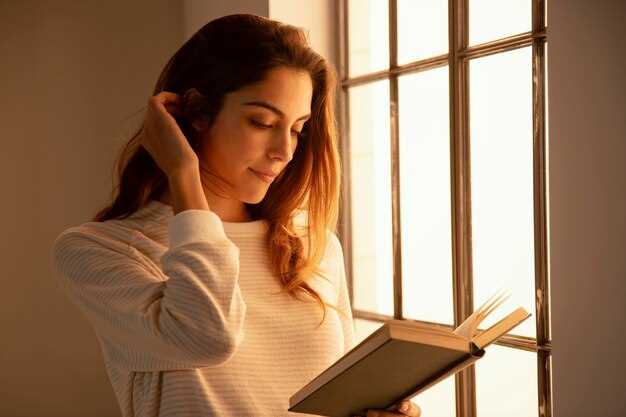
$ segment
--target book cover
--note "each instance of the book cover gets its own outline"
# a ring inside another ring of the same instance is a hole
[[[454,330],[407,320],[390,320],[339,359],[290,398],[289,411],[333,417],[347,417],[366,414],[367,408],[389,409],[401,401],[410,399],[444,379],[460,371],[484,356],[486,347],[530,316],[521,306],[487,329],[478,332],[478,325],[507,298],[500,294],[495,294]]]

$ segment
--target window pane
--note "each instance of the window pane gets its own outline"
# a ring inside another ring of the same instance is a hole
[[[531,49],[527,47],[470,61],[470,130],[472,225],[474,309],[501,286],[509,288],[513,294],[507,305],[498,310],[507,314],[512,306],[520,305],[534,315],[511,332],[535,338],[534,255],[532,102],[532,80]],[[486,328],[500,316],[496,313],[482,324],[480,328]]]
[[[508,0],[504,1],[482,0],[469,0],[469,44],[473,45],[487,42],[517,34],[526,32],[531,30],[532,17],[531,12],[531,0]]]
[[[482,359],[475,363],[476,379],[476,390],[477,412],[478,417],[499,417],[504,416],[527,417],[538,417],[537,353],[496,345],[491,345]]]
[[[388,68],[389,62],[389,40],[388,17],[388,1],[372,0],[348,0],[348,9],[349,77],[355,76]]]
[[[448,2],[439,0],[398,0],[398,63],[401,65],[410,62],[448,53]]]
[[[405,317],[434,322],[454,324],[453,311],[451,228],[449,121],[449,93],[448,66],[399,77],[400,180],[403,286],[403,313]]]
[[[411,399],[411,401],[419,405],[422,411],[422,416],[452,417],[456,416],[455,391],[455,380],[454,376],[450,376],[422,393]]]
[[[389,85],[386,79],[369,84],[354,87],[349,90],[350,124],[350,141],[352,240],[354,304],[355,308],[384,314],[393,315],[393,291],[391,196],[389,120]]]

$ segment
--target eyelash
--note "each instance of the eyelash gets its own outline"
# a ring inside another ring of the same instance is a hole
[[[258,127],[264,129],[271,128],[274,126],[270,125],[266,125],[258,122],[252,119],[249,121],[254,125]],[[298,138],[298,139],[302,139],[303,135],[303,133],[301,132],[293,131],[291,132],[295,133]]]

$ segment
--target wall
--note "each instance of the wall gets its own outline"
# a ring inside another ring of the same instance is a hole
[[[175,2],[150,0],[127,2],[25,1],[1,1],[0,8],[0,88],[2,92],[0,134],[3,149],[0,153],[0,188],[3,193],[0,216],[4,236],[0,258],[4,270],[0,306],[1,333],[0,366],[0,417],[68,416],[119,416],[119,411],[104,369],[99,346],[90,325],[56,287],[48,261],[52,239],[65,228],[86,221],[107,198],[111,189],[111,175],[115,153],[135,119],[125,119],[146,103],[161,68],[182,40],[181,13]]]
[[[338,46],[336,40],[338,36],[337,29],[337,0],[318,0],[306,2],[306,8],[302,7],[303,2],[299,2],[291,0],[269,0],[269,18],[304,28],[307,33],[309,41],[314,50],[336,65],[337,61]]]
[[[620,0],[606,0],[591,2],[584,0],[548,0],[549,127],[550,243],[552,298],[553,378],[555,417],[599,416],[626,416],[626,360],[626,185],[626,71],[626,49],[622,41],[626,38],[626,3]]]
[[[268,0],[252,0],[220,1],[194,0],[183,0],[180,2],[182,9],[182,22],[184,39],[186,40],[205,24],[218,17],[225,15],[239,13],[248,13],[266,17],[269,16],[268,11],[269,7]]]
[[[0,92],[0,136],[3,142],[0,157],[0,185],[3,195],[0,211],[1,227],[5,236],[0,247],[0,261],[3,266],[3,287],[0,296],[0,417],[121,416],[103,364],[101,351],[90,324],[57,286],[49,263],[50,247],[54,238],[64,229],[87,221],[108,199],[111,193],[113,164],[119,148],[141,122],[142,111],[162,68],[172,54],[202,25],[221,15],[243,12],[269,16],[269,0],[245,0],[213,1],[199,0],[69,1],[20,0],[0,2]],[[274,4],[273,11],[290,23],[306,25],[317,48],[332,53],[332,32],[319,19],[326,19],[330,0],[310,3],[306,21],[301,21],[288,2]]]

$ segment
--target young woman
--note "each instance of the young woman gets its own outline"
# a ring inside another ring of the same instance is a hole
[[[331,66],[308,46],[303,30],[254,15],[230,15],[209,22],[184,44],[166,64],[149,99],[144,123],[123,150],[118,163],[119,183],[111,203],[87,223],[67,229],[57,237],[53,247],[54,263],[64,289],[92,324],[101,346],[106,368],[124,416],[277,416],[302,415],[287,412],[289,397],[354,346],[353,322],[345,278],[342,248],[334,232],[337,220],[340,172],[333,104],[336,79]],[[410,403],[407,412],[382,412],[380,416],[419,415],[419,407]],[[306,221],[296,220],[299,212]]]

